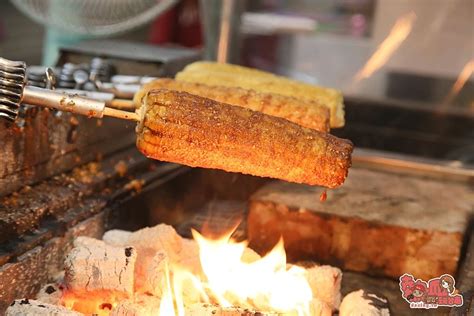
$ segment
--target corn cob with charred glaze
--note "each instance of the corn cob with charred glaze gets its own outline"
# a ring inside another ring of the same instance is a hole
[[[258,93],[252,90],[243,89],[235,87],[211,86],[197,83],[187,82],[182,82],[171,79],[158,79],[144,85],[140,91],[135,96],[134,101],[136,105],[140,105],[143,97],[149,91],[153,89],[166,89],[186,92],[208,98],[220,102],[243,107],[270,115],[283,118],[298,124],[302,126],[324,132],[329,132],[329,110],[325,107],[319,105],[313,102],[275,94],[263,93]]]
[[[140,109],[142,118],[137,130],[137,146],[142,153],[151,158],[183,164],[195,167],[213,168],[265,177],[277,178],[293,182],[324,186],[332,188],[339,186],[344,182],[351,163],[352,142],[303,127],[289,121],[240,107],[226,104],[183,92],[167,90],[152,90],[143,99],[143,103]]]
[[[315,102],[320,105],[328,107],[330,111],[330,127],[342,127],[344,123],[343,97],[341,92],[337,90],[313,85],[293,80],[266,72],[242,66],[227,64],[221,64],[210,62],[195,62],[185,67],[183,71],[179,72],[176,76],[177,81],[182,81],[193,82],[216,86],[238,87],[246,89],[251,89],[258,92],[279,94],[282,95]]]

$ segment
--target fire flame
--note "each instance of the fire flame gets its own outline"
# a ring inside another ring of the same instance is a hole
[[[310,315],[310,306],[313,294],[309,284],[305,277],[303,268],[296,266],[287,267],[286,256],[282,240],[266,255],[262,258],[245,255],[249,250],[246,242],[236,242],[231,239],[232,231],[216,239],[207,238],[193,230],[193,236],[199,247],[200,260],[203,272],[205,277],[201,280],[199,276],[193,276],[188,272],[171,265],[167,275],[167,285],[162,298],[159,316],[167,316],[174,315],[181,316],[185,314],[185,308],[183,302],[183,289],[191,285],[199,291],[203,300],[220,306],[224,308],[235,306],[263,311],[280,312],[284,313],[288,312],[303,316]],[[184,280],[191,280],[192,282],[184,285]]]
[[[377,49],[364,66],[354,77],[354,83],[356,83],[371,76],[375,72],[386,64],[386,63],[408,36],[416,19],[416,15],[413,11],[404,15],[397,19],[389,34],[385,39],[378,47]]]
[[[444,104],[450,104],[453,100],[459,93],[473,73],[474,71],[474,59],[471,59],[463,68],[460,73],[456,81],[453,85],[449,93],[445,99],[443,103]]]

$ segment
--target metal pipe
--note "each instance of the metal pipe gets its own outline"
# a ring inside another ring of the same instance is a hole
[[[51,108],[59,110],[76,113],[82,115],[90,117],[101,118],[104,116],[105,102],[97,100],[85,98],[75,94],[63,93],[30,86],[25,86],[23,93],[22,103]]]
[[[395,153],[390,153],[377,150],[356,148],[353,153],[352,160],[354,166],[365,167],[371,169],[375,169],[395,172],[399,174],[411,174],[431,178],[451,180],[466,182],[474,182],[474,169],[472,165],[468,166],[456,166],[456,162],[447,163],[444,161],[423,158]]]

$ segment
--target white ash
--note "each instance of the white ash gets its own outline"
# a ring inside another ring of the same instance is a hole
[[[73,248],[66,258],[65,263],[65,282],[68,290],[75,291],[94,291],[101,290],[122,292],[131,295],[134,289],[134,277],[135,263],[137,256],[136,250],[132,247],[116,247],[89,241],[85,242],[81,241],[82,246]]]
[[[182,246],[180,251],[175,262],[176,264],[197,276],[203,277],[203,273],[200,261],[199,250],[199,246],[195,240],[183,238],[182,241]]]
[[[62,306],[54,305],[42,302],[35,300],[24,299],[20,299],[14,301],[6,310],[5,316],[80,316],[84,314],[69,310]]]
[[[61,301],[63,294],[63,286],[57,284],[51,283],[52,284],[47,284],[40,289],[36,296],[36,300],[40,301],[41,302],[50,304],[55,305],[61,305]]]
[[[147,227],[134,232],[129,236],[128,243],[132,246],[136,247],[139,252],[143,250],[149,249],[155,252],[160,251],[164,251],[171,257],[172,257],[180,253],[182,246],[182,237],[178,235],[174,228],[172,226],[164,224],[160,224],[153,227]]]
[[[136,248],[138,257],[136,264],[136,280],[135,285],[138,290],[142,289],[144,285],[147,272],[155,254],[159,251],[161,251],[167,254],[170,261],[175,262],[179,259],[179,254],[182,248],[182,238],[176,232],[172,226],[161,224],[151,228],[147,227],[132,233],[127,242],[132,246]]]
[[[86,247],[90,248],[95,247],[104,247],[105,245],[105,243],[101,240],[95,238],[84,236],[79,236],[74,239],[73,244],[74,247]]]
[[[112,311],[110,316],[154,316],[159,315],[160,305],[160,299],[152,296],[142,295],[138,295],[133,299],[121,301]]]
[[[115,229],[105,232],[105,233],[102,238],[104,242],[110,245],[115,246],[129,246],[129,242],[128,241],[130,237],[132,234],[132,232],[123,230]]]
[[[318,299],[327,304],[334,310],[338,309],[340,305],[341,301],[341,294],[340,292],[342,276],[342,271],[338,268],[326,265],[320,266],[316,265],[306,269],[305,276],[311,288],[313,295],[313,297]]]
[[[143,276],[143,284],[142,291],[147,292],[157,297],[162,297],[163,292],[166,288],[166,277],[167,269],[169,269],[169,259],[167,254],[162,251],[158,251],[152,259],[145,272]]]
[[[360,290],[352,292],[346,295],[342,301],[340,307],[339,316],[389,316],[390,314],[388,300],[384,298],[378,296],[374,294],[368,293],[361,289]]]

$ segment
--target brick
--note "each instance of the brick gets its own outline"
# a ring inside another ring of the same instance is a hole
[[[404,273],[410,273],[419,278],[428,279],[446,273],[454,274],[459,260],[463,238],[468,226],[468,221],[474,210],[473,190],[463,183],[451,183],[409,176],[352,168],[344,186],[328,192],[327,200],[323,203],[318,200],[323,188],[280,182],[273,182],[263,187],[252,197],[249,205],[248,226],[248,235],[251,247],[261,253],[266,252],[283,236],[288,257],[292,261],[313,260],[355,271],[363,271],[370,274],[381,275],[397,278]]]

